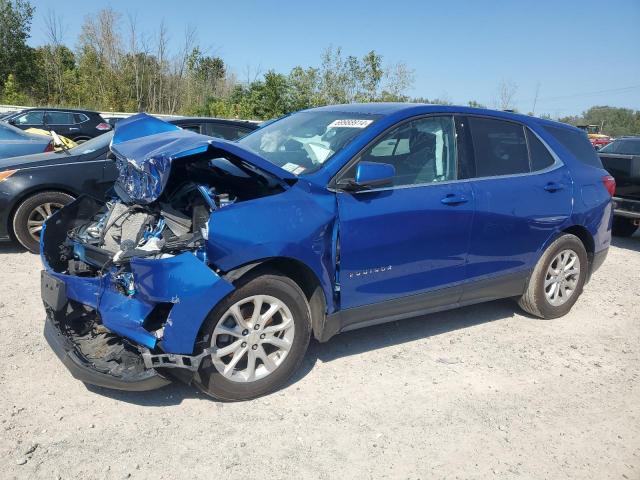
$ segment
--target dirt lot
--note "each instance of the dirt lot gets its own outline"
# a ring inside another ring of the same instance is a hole
[[[303,368],[286,389],[256,401],[232,404],[215,403],[187,386],[175,385],[151,393],[126,393],[90,388],[73,379],[49,349],[42,336],[43,313],[39,298],[39,258],[9,245],[0,248],[0,478],[94,479],[103,478],[542,478],[640,479],[640,236],[615,242],[604,267],[596,274],[570,315],[552,322],[525,317],[511,301],[501,301],[343,334],[324,345],[312,344]]]

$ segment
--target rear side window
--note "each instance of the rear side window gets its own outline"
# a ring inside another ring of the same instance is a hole
[[[473,117],[469,117],[468,121],[471,133],[476,165],[476,177],[487,177],[526,173],[530,172],[528,151],[523,125],[493,119]]]
[[[79,113],[73,113],[74,121],[77,124],[82,123],[90,119],[87,116],[87,115]]]
[[[75,123],[73,117],[73,113],[69,112],[50,111],[46,113],[46,123],[53,125],[70,125]]]
[[[247,134],[250,130],[244,128],[232,125],[227,125],[211,123],[206,123],[206,134],[210,136],[221,138],[229,140],[236,140],[242,137]]]
[[[182,124],[184,125],[179,125],[182,129],[190,131],[197,133],[201,133],[200,125],[192,124],[193,125],[186,124]]]
[[[527,130],[526,132],[530,155],[531,166],[531,170],[534,171],[542,170],[553,165],[555,161],[554,159],[544,144],[531,131]]]
[[[574,156],[583,163],[596,167],[602,168],[602,164],[595,150],[588,139],[587,134],[584,132],[571,129],[545,126],[545,130],[549,133],[560,143]]]

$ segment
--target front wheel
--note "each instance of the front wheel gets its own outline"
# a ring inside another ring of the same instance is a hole
[[[584,245],[578,237],[566,233],[556,240],[548,247],[539,260],[528,282],[526,290],[518,302],[521,308],[531,314],[544,319],[556,318],[565,315],[573,306],[582,292],[588,269],[588,258]]]
[[[40,233],[47,218],[61,208],[74,200],[74,198],[66,193],[54,191],[47,191],[38,193],[24,200],[17,208],[13,217],[13,231],[19,243],[33,253],[39,253],[39,247]]]
[[[309,307],[305,295],[296,283],[284,276],[267,274],[257,277],[242,285],[213,310],[203,325],[199,347],[200,351],[210,347],[212,354],[204,358],[195,381],[196,386],[205,393],[217,399],[228,401],[246,400],[270,393],[281,387],[297,369],[302,361],[310,339],[311,324]]]

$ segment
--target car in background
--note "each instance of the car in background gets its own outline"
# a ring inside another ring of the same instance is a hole
[[[125,116],[103,115],[102,116],[107,123],[108,123],[114,128],[117,123],[121,120],[122,120],[128,117],[126,116]]]
[[[72,140],[77,143],[81,143],[104,133],[112,129],[112,126],[101,117],[97,112],[87,110],[44,108],[31,108],[5,117],[1,120],[24,130],[31,128],[37,128],[49,131],[51,130]]]
[[[612,231],[613,235],[624,237],[632,236],[640,226],[640,137],[620,137],[601,149],[598,154],[605,168],[616,180],[616,188],[614,198],[614,215]]]
[[[202,117],[177,117],[169,120],[169,122],[182,128],[199,134],[231,140],[236,140],[255,130],[260,126],[258,122]]]
[[[233,143],[181,130],[143,114],[121,121],[110,145],[120,172],[114,189],[119,196],[107,204],[84,196],[54,214],[46,223],[41,239],[42,295],[46,313],[45,338],[75,378],[104,387],[138,391],[159,388],[175,377],[195,386],[208,395],[223,400],[245,400],[266,394],[284,385],[302,363],[311,335],[322,342],[343,331],[501,298],[517,298],[521,307],[532,316],[549,319],[567,314],[578,299],[586,282],[605,259],[610,245],[613,183],[584,133],[574,127],[529,116],[467,107],[387,103],[330,106],[298,112],[269,124]]]
[[[0,122],[0,159],[4,159],[19,156],[45,152],[54,150],[53,139],[47,136],[26,132],[11,125]]]
[[[25,132],[38,135],[42,135],[48,137],[53,138],[54,142],[53,146],[55,151],[65,149],[69,149],[77,146],[77,143],[53,131],[48,131],[36,128],[28,128]]]
[[[87,194],[103,200],[110,189],[118,173],[109,153],[109,144],[113,136],[113,130],[70,149],[65,149],[59,152],[43,153],[15,158],[0,160],[0,241],[7,241],[14,238],[27,249],[37,253],[40,231],[46,218],[81,194]],[[218,137],[233,140],[258,127],[255,123],[220,119],[198,118],[180,118],[169,121],[187,129],[216,133]],[[24,131],[0,123],[0,127],[26,135]],[[42,153],[47,145],[46,141],[37,151]],[[3,145],[0,141],[0,152]],[[47,137],[36,136],[41,139]]]
[[[598,150],[603,147],[611,143],[612,139],[610,136],[601,133],[601,125],[580,125],[576,128],[578,128],[586,132],[588,136],[589,140],[595,149]]]
[[[12,111],[11,111],[0,113],[0,121],[21,111],[23,110],[14,110]]]

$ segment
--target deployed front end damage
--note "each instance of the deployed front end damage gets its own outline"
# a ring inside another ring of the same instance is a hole
[[[111,149],[116,155],[120,176],[115,188],[119,198],[105,203],[83,196],[47,220],[41,236],[41,254],[45,269],[42,274],[42,295],[47,315],[45,335],[54,350],[76,378],[89,383],[111,388],[130,390],[147,390],[163,386],[169,381],[156,368],[173,368],[185,372],[188,380],[208,351],[194,352],[200,327],[212,308],[235,288],[222,278],[207,260],[207,245],[214,211],[241,201],[281,193],[290,179],[278,178],[254,162],[248,163],[237,157],[238,147],[178,129],[141,114],[118,125]]]

